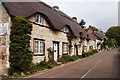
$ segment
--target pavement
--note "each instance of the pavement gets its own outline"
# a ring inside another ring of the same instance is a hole
[[[119,77],[120,79],[120,73],[118,67],[120,67],[118,64],[120,64],[120,54],[118,53],[118,49],[111,49],[113,50],[98,53],[94,55],[87,58],[78,60],[74,62],[72,62],[58,66],[54,68],[49,70],[45,70],[40,72],[38,72],[24,78],[27,78],[54,78],[79,78],[79,80],[83,79],[84,80],[85,78],[112,78],[110,79],[114,78],[118,78]],[[90,80],[92,79],[88,79]]]

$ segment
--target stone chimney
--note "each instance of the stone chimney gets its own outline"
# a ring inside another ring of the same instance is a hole
[[[77,22],[77,17],[72,17],[73,20]]]
[[[58,11],[59,11],[59,7],[57,6],[53,6],[54,9]]]

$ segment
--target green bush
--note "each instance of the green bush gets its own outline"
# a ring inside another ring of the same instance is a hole
[[[79,59],[79,57],[75,55],[71,56],[71,57],[73,60],[74,61]]]
[[[94,48],[93,53],[98,53],[98,51],[99,50],[95,49]]]
[[[63,55],[59,60],[60,61],[63,63],[68,63],[66,62],[74,61],[78,59],[79,59],[79,57],[74,55],[72,56],[67,55]]]
[[[83,58],[88,57],[88,53],[86,52],[85,51],[82,55]]]
[[[53,67],[58,65],[57,64],[55,61],[48,61],[48,63],[45,59],[44,61],[40,61],[42,62],[35,64],[37,65],[34,65],[30,71],[31,73],[41,70],[53,68]]]
[[[69,60],[70,56],[68,55],[64,55],[58,60],[61,61],[62,63],[66,63],[70,61]]]
[[[78,55],[78,56],[81,60],[83,58],[82,55]]]
[[[54,53],[51,47],[50,47],[46,50],[48,51],[48,55],[49,61],[50,61],[54,62],[53,53]]]
[[[12,75],[14,73],[19,73],[26,72],[31,69],[32,61],[32,53],[30,49],[30,42],[31,36],[32,26],[30,22],[24,18],[19,16],[15,16],[17,17],[12,18],[12,26],[10,28],[11,31],[9,32],[11,33],[10,36],[10,49],[9,47],[10,54],[9,58],[10,66],[11,69],[9,69],[8,75]]]
[[[88,57],[95,54],[96,53],[98,53],[97,49],[94,50],[89,52],[84,52],[82,55],[83,58]]]

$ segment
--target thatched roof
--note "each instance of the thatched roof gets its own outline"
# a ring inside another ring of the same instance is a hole
[[[95,36],[96,36],[100,39],[103,40],[107,40],[109,38],[107,37],[102,33],[98,31],[96,31],[94,32]]]
[[[66,26],[70,26],[70,27],[72,31],[74,36],[79,37],[80,37],[79,33],[82,32],[83,35],[81,36],[84,38],[86,38],[86,32],[80,27],[78,23],[73,20],[68,16],[62,12],[61,11],[57,11],[48,5],[43,2],[4,2],[2,3],[8,13],[11,17],[14,16],[22,16],[26,18],[28,18],[33,15],[37,13],[41,13],[42,14],[46,17],[48,21],[51,26],[51,28],[54,28],[56,30],[60,30]]]

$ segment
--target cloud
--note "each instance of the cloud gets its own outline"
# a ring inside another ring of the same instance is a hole
[[[51,0],[50,5],[57,5],[61,8],[59,9],[64,12],[68,15],[72,17],[75,16],[77,17],[79,22],[80,22],[81,19],[84,19],[87,23],[87,25],[93,25],[105,31],[110,27],[113,25],[118,25],[118,2],[117,2],[118,0],[94,0],[90,1],[86,0],[83,2],[80,0],[79,1],[77,0],[76,1],[72,0]],[[45,0],[46,2],[48,1],[49,4],[49,1],[47,0]]]

